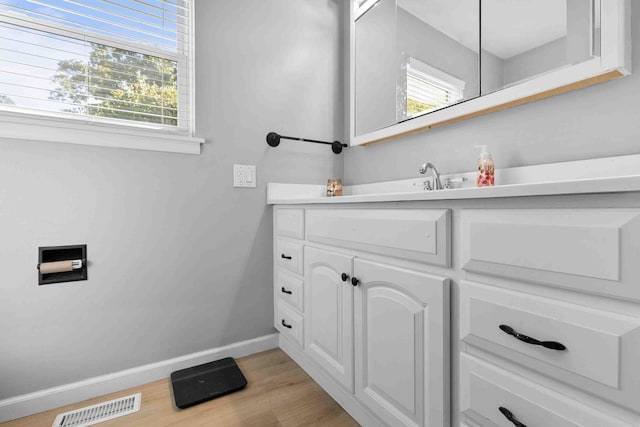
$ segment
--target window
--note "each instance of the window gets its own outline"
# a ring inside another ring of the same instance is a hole
[[[354,0],[354,13],[356,21],[363,15],[377,4],[381,0]]]
[[[191,128],[191,1],[184,0],[0,0],[0,109],[2,113],[19,113],[23,116],[56,118],[113,126],[123,129],[153,129],[176,135],[190,136]]]
[[[464,92],[465,82],[413,58],[410,58],[407,67],[406,96],[406,117],[409,118],[413,117],[454,104],[464,98]]]

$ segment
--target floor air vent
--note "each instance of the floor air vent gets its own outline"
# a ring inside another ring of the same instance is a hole
[[[141,392],[133,395],[120,398],[68,412],[60,414],[56,417],[52,427],[82,427],[92,425],[139,411],[141,402]]]

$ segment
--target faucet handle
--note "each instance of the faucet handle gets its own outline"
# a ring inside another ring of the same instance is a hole
[[[411,185],[415,186],[413,187],[420,186],[422,187],[424,191],[430,191],[433,189],[431,183],[432,182],[428,179],[423,180],[425,181],[419,182],[415,182]]]
[[[452,184],[456,183],[460,183],[461,184],[470,180],[466,177],[462,176],[457,176],[459,177],[449,177],[445,178],[444,187],[446,189],[454,188]]]

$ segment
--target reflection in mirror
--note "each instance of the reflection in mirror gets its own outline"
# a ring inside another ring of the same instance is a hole
[[[355,123],[357,135],[367,133],[394,124],[396,120],[396,90],[395,86],[397,61],[395,52],[396,48],[395,35],[396,15],[396,7],[395,0],[381,0],[376,3],[368,2],[364,0],[356,0],[355,47]]]
[[[586,61],[599,54],[600,0],[482,0],[481,5],[482,27],[481,31],[482,49],[482,95],[490,93],[522,82],[550,71]]]
[[[397,89],[398,95],[397,121],[399,122],[479,96],[479,0],[397,0],[397,26],[398,46],[401,62],[401,71],[398,75]]]
[[[362,135],[479,96],[479,0],[355,0],[355,8],[355,135]]]
[[[458,102],[464,98],[465,81],[437,69],[415,58],[405,56],[403,64],[407,71],[399,75],[400,79],[404,79],[399,86],[400,100],[398,104],[399,121],[417,116]]]

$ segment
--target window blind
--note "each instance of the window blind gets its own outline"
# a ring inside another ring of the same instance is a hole
[[[407,65],[406,82],[406,101],[407,99],[406,112],[408,117],[413,117],[424,113],[451,105],[461,100],[464,96],[464,92],[465,82],[413,58],[410,58]]]
[[[449,92],[444,88],[438,86],[426,80],[420,78],[410,74],[407,77],[407,98],[423,105],[425,110],[429,111],[430,110],[440,108],[449,104],[450,100]]]
[[[0,0],[0,108],[10,110],[138,125],[176,129],[187,129],[189,121],[189,55],[191,1],[184,0]]]

